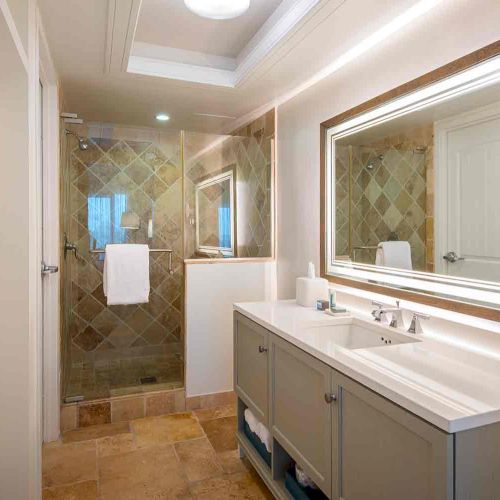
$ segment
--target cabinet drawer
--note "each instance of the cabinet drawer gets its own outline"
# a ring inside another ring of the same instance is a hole
[[[235,372],[234,376],[236,392],[258,419],[267,426],[269,421],[268,380],[268,357],[269,335],[266,330],[242,315],[234,312],[234,348],[235,358],[234,362]]]
[[[325,494],[331,497],[332,449],[332,406],[335,402],[328,403],[324,395],[332,393],[331,368],[282,339],[271,335],[271,365],[272,407],[271,416],[273,433],[283,447],[299,464]]]

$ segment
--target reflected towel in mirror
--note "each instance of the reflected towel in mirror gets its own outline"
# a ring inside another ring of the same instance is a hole
[[[412,270],[411,247],[408,241],[385,241],[379,243],[376,254],[375,264],[379,266],[397,268],[399,269]]]

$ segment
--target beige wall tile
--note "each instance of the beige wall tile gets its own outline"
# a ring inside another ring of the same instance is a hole
[[[139,396],[141,397],[118,399],[119,400],[112,400],[111,405],[111,421],[114,422],[128,421],[143,417],[145,416],[144,407],[144,396]]]
[[[101,402],[103,403],[98,403],[86,405],[81,405],[78,407],[79,413],[79,427],[82,427],[100,424],[111,423],[111,406],[110,402]]]
[[[60,431],[61,433],[78,428],[77,415],[77,405],[75,404],[73,405],[61,406],[60,415]]]

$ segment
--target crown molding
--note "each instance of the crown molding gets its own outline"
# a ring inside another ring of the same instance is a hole
[[[108,0],[108,19],[105,56],[104,71],[106,73],[127,71],[128,62],[133,43],[142,0]]]
[[[236,59],[224,58],[217,56],[135,42],[129,49],[128,65],[125,70],[131,73],[160,77],[233,88],[240,86],[277,46],[295,33],[304,19],[313,13],[315,9],[325,4],[328,0],[285,0],[268,19],[248,43]],[[112,3],[116,6],[117,0],[110,0],[110,11]],[[230,69],[230,65],[234,65],[234,69]]]

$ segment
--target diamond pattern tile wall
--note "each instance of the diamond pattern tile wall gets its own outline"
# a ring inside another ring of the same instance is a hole
[[[195,184],[229,169],[234,169],[237,188],[236,196],[237,204],[236,216],[237,220],[237,257],[268,257],[272,255],[271,184],[271,141],[274,137],[274,109],[243,128],[235,131],[222,142],[213,147],[208,147],[201,134],[186,134],[186,157],[185,200],[191,211],[188,215],[185,228],[186,234],[186,245],[185,254],[193,258],[204,256],[195,253],[195,226],[194,222],[195,198]],[[203,235],[206,241],[218,242],[218,236],[213,229],[207,228]],[[210,217],[212,203],[206,203],[206,213],[201,214],[200,219],[206,223]],[[213,137],[212,142],[216,141],[217,137]],[[204,154],[199,153],[205,149]]]
[[[353,246],[372,246],[388,239],[392,233],[396,233],[399,239],[409,241],[412,248],[412,259],[415,270],[433,270],[433,234],[429,229],[433,224],[433,201],[428,192],[433,189],[433,124],[391,137],[387,137],[377,142],[360,146],[340,146],[336,148],[336,255],[354,257]],[[356,251],[356,261],[374,263],[375,252],[371,250]],[[365,168],[373,159],[374,169]],[[351,192],[347,203],[345,192]],[[383,154],[383,160],[377,160],[378,156]]]
[[[182,192],[180,188],[182,181],[182,166],[180,162],[180,134],[171,135],[167,141],[155,141],[90,138],[90,148],[85,152],[75,148],[70,152],[68,193],[64,193],[70,213],[66,229],[69,239],[77,243],[81,256],[80,261],[72,260],[70,266],[72,290],[70,324],[72,348],[74,352],[81,352],[85,360],[91,360],[94,353],[105,351],[111,360],[115,351],[123,356],[139,354],[146,349],[149,355],[155,347],[160,353],[166,343],[182,342],[182,261],[183,257],[182,232]],[[151,255],[151,292],[149,304],[107,307],[102,290],[102,258],[89,253],[89,249],[119,242],[145,243],[155,247],[174,249],[175,274],[172,278],[168,273],[165,254]],[[141,226],[137,231],[120,229],[120,215],[125,210],[132,210],[140,216]],[[154,237],[151,241],[146,234],[149,219],[153,221]]]

